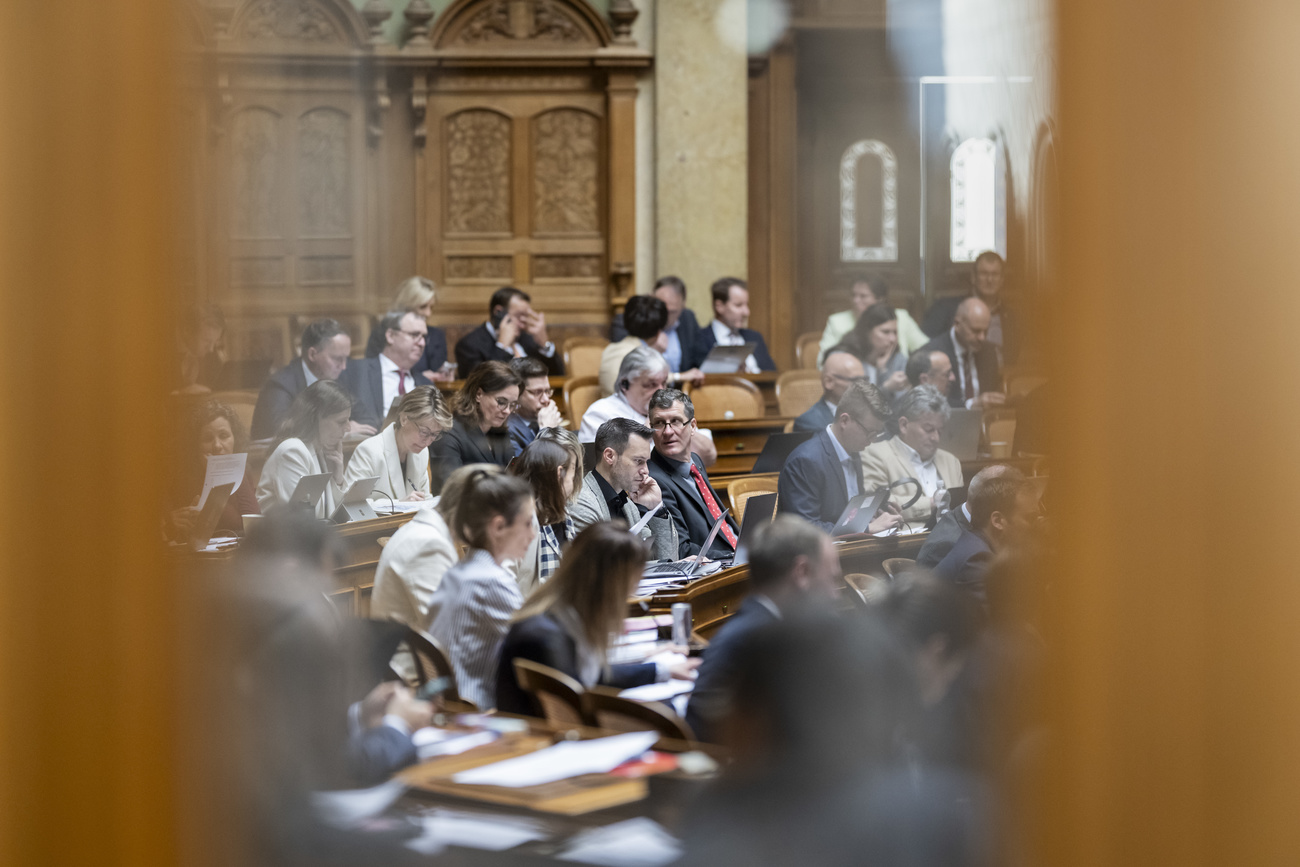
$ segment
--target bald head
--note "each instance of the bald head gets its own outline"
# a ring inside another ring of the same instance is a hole
[[[957,340],[961,347],[972,352],[977,352],[983,347],[990,323],[991,313],[988,306],[980,299],[972,296],[967,298],[958,306],[954,321]]]
[[[974,475],[968,483],[967,492],[967,499],[979,495],[985,485],[994,480],[1004,478],[1014,481],[1020,481],[1024,479],[1022,471],[1011,466],[999,464],[995,464],[986,467]]]
[[[824,360],[821,381],[827,398],[830,402],[838,405],[844,393],[853,382],[863,380],[865,373],[861,361],[850,353],[843,351],[831,351]]]

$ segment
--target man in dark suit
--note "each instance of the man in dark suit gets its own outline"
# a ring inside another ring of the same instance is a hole
[[[960,303],[952,327],[926,344],[920,351],[941,351],[948,356],[955,376],[948,391],[949,405],[960,408],[988,408],[1002,406],[1006,401],[996,347],[986,341],[990,314],[987,306],[978,298],[970,297]]]
[[[740,346],[750,341],[757,344],[752,355],[748,356],[741,372],[753,373],[776,370],[776,366],[768,351],[763,338],[759,332],[744,327],[749,319],[749,295],[746,283],[738,278],[725,277],[715,281],[711,288],[714,318],[709,327],[703,328],[697,336],[689,366],[684,360],[683,367],[697,368],[703,362],[715,345]]]
[[[411,372],[423,354],[427,323],[415,312],[391,311],[382,318],[379,325],[385,333],[386,344],[377,357],[350,360],[338,381],[353,395],[352,421],[380,429],[393,403],[421,384],[426,384],[422,378],[418,383]]]
[[[863,492],[863,475],[860,454],[870,443],[890,436],[885,426],[890,414],[888,401],[879,389],[868,383],[859,381],[850,385],[837,406],[835,420],[811,439],[796,448],[782,469],[778,482],[778,510],[801,516],[826,532],[832,531],[851,498]],[[875,533],[896,527],[902,520],[895,511],[881,511],[869,524],[869,532]]]
[[[564,373],[563,359],[547,335],[545,315],[532,309],[530,296],[515,287],[504,287],[493,293],[490,301],[489,320],[461,338],[455,346],[458,374],[462,379],[467,378],[480,363],[490,360],[508,362],[517,357],[535,357],[545,364],[550,375],[561,377]]]
[[[553,391],[550,385],[546,367],[538,359],[525,357],[512,360],[510,366],[523,382],[517,410],[508,417],[507,426],[517,453],[521,453],[537,436],[541,429],[562,427],[563,418],[552,397]]]
[[[1002,364],[1015,363],[1019,351],[1020,337],[1018,317],[1003,301],[1003,288],[1005,267],[1002,257],[994,251],[985,251],[979,255],[973,264],[971,272],[971,292],[969,296],[950,296],[937,299],[926,312],[921,329],[932,339],[951,329],[959,305],[965,297],[977,297],[988,306],[991,316],[987,340],[998,349]]]
[[[838,555],[831,538],[808,523],[792,516],[779,516],[757,534],[750,549],[750,593],[733,617],[728,620],[704,652],[686,714],[686,720],[700,741],[716,742],[718,722],[727,714],[732,692],[744,661],[742,652],[747,639],[755,630],[779,620],[793,608],[813,602],[832,602],[837,596],[841,573]]]
[[[984,468],[972,477],[967,486],[967,502],[943,514],[927,537],[916,559],[917,565],[931,570],[946,556],[964,532],[970,529],[969,499],[980,491],[983,485],[991,480],[1003,477],[1017,479],[1023,478],[1021,471],[1003,464],[995,464]]]
[[[652,294],[663,301],[668,311],[668,319],[663,331],[668,344],[662,353],[674,374],[690,370],[690,366],[683,363],[691,361],[700,328],[694,312],[685,306],[686,286],[680,278],[672,275],[660,278],[656,283]],[[615,316],[611,326],[611,340],[617,342],[627,337],[629,333],[623,323],[622,314]]]
[[[712,559],[734,559],[739,527],[732,516],[728,515],[722,528],[708,551],[701,553],[701,548],[726,503],[711,486],[701,458],[692,451],[692,441],[698,430],[692,400],[680,390],[662,387],[651,397],[648,408],[648,417],[655,444],[649,466],[650,475],[659,485],[666,508],[676,524],[680,558],[702,553]]]
[[[256,440],[274,437],[297,394],[319,379],[337,380],[346,367],[351,349],[351,340],[340,324],[332,319],[321,319],[310,324],[304,331],[300,341],[301,355],[273,374],[262,386],[255,408],[249,438]],[[376,430],[366,425],[354,425],[353,433],[375,434]]]
[[[794,420],[794,431],[820,431],[835,420],[838,403],[853,382],[863,381],[865,373],[861,361],[851,353],[833,349],[825,358],[821,373],[823,392],[821,399],[808,410]]]
[[[948,553],[933,568],[935,575],[967,590],[982,604],[986,601],[984,580],[990,565],[996,555],[1029,543],[1037,531],[1041,516],[1037,489],[1025,479],[1005,474],[979,485],[968,500],[970,528],[964,531]]]

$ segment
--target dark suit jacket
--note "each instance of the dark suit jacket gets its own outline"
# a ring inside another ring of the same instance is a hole
[[[441,328],[429,327],[426,338],[425,352],[421,359],[415,364],[411,371],[412,376],[416,378],[416,385],[422,385],[430,382],[421,375],[425,371],[438,372],[447,360],[447,348],[445,332]],[[385,333],[376,327],[370,333],[365,352],[365,358],[373,358],[381,353],[385,345]]]
[[[306,379],[301,359],[295,358],[284,367],[272,374],[261,388],[255,408],[250,431],[250,438],[255,440],[270,438],[275,436],[295,397],[306,388]]]
[[[387,780],[393,773],[417,762],[418,756],[410,735],[399,731],[391,726],[380,725],[352,737],[349,742],[348,755],[350,769],[358,784],[364,787],[377,785]]]
[[[499,347],[484,323],[460,338],[455,347],[455,354],[458,367],[457,375],[462,379],[467,378],[476,366],[485,361],[496,360],[508,363],[513,359],[512,353]],[[518,341],[526,355],[537,358],[547,366],[550,375],[559,376],[564,374],[564,367],[562,355],[558,348],[550,358],[544,356],[535,340],[529,334],[521,334]]]
[[[710,351],[716,344],[716,339],[711,325],[701,327],[694,343],[693,350],[690,354],[690,363],[686,364],[686,351],[684,347],[683,369],[690,369],[699,366],[705,359]],[[747,342],[752,341],[757,344],[753,354],[761,370],[766,371],[773,371],[777,369],[774,361],[770,356],[763,337],[760,333],[751,329],[741,329],[740,333]]]
[[[544,715],[531,696],[518,687],[513,662],[517,658],[527,659],[558,670],[577,680],[580,676],[576,641],[560,623],[547,612],[513,623],[502,644],[497,670],[496,703],[498,712],[537,716]],[[600,685],[623,689],[655,682],[657,668],[653,663],[608,665],[599,680]]]
[[[921,349],[928,351],[941,351],[948,355],[954,376],[948,395],[950,405],[954,407],[965,407],[964,386],[958,377],[958,349],[954,344],[950,330],[934,338]],[[996,348],[991,344],[986,343],[974,357],[976,371],[979,378],[981,392],[1002,391],[1003,383]]]
[[[952,548],[933,569],[935,575],[966,589],[982,603],[986,601],[984,579],[994,554],[983,536],[973,530],[968,529],[962,533]]]
[[[680,315],[677,327],[677,335],[682,348],[683,363],[691,359],[700,330],[700,326],[694,312],[689,308],[684,308]],[[620,312],[612,318],[611,325],[611,341],[616,342],[627,337],[628,333],[623,323],[623,316]],[[691,369],[683,364],[683,370]]]
[[[373,426],[376,430],[380,430],[388,408],[383,405],[382,368],[378,357],[361,359],[349,359],[347,366],[339,378],[339,383],[349,391],[354,401],[352,409],[351,419],[356,422]]]
[[[820,431],[833,422],[834,417],[824,398],[818,400],[811,408],[794,420],[793,431]]]
[[[691,477],[678,475],[673,469],[677,463],[654,450],[649,463],[649,472],[661,488],[664,504],[676,525],[679,542],[679,558],[698,554],[715,521],[708,513],[696,484]],[[713,559],[729,559],[734,557],[734,550],[720,530],[706,556]],[[710,486],[719,508],[727,508],[729,503]],[[692,454],[692,460],[700,469],[708,485],[708,476],[698,455]],[[738,535],[738,527],[732,515],[728,514],[726,521]]]
[[[969,295],[938,298],[927,310],[921,324],[922,330],[933,339],[950,330],[954,320],[957,308]],[[1019,320],[1014,311],[1002,302],[999,312],[1002,322],[1003,359],[1006,364],[1014,363],[1018,355],[1020,339]]]
[[[432,490],[435,494],[440,491],[444,480],[456,469],[469,463],[493,463],[505,468],[515,456],[515,447],[507,428],[491,429],[485,435],[474,422],[466,423],[466,419],[456,416],[452,427],[430,446],[430,464],[432,475]]]
[[[778,620],[769,608],[751,595],[743,601],[736,614],[725,623],[704,651],[695,686],[687,707],[686,720],[699,741],[710,742],[717,736],[716,726],[726,713],[732,689],[744,660],[743,650],[747,639],[753,632]]]
[[[791,454],[780,474],[778,482],[778,511],[796,514],[808,520],[828,532],[832,530],[848,504],[849,496],[842,470],[829,433],[823,429],[812,438],[798,446]],[[862,468],[858,454],[849,453],[855,465],[860,490],[862,485]]]
[[[958,507],[945,513],[940,517],[935,526],[930,532],[917,557],[917,565],[924,568],[933,568],[946,556],[963,533],[970,530],[970,524],[962,507]]]
[[[508,419],[507,426],[511,439],[514,444],[516,454],[520,453],[538,436],[537,424],[528,422],[516,412],[511,414]]]

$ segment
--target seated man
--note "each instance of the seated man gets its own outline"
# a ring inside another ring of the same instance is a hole
[[[1037,488],[1024,479],[1004,475],[981,484],[967,501],[970,517],[970,528],[964,531],[948,553],[933,568],[934,575],[967,589],[981,604],[986,602],[984,578],[994,557],[1008,551],[1013,551],[1030,544],[1037,530],[1041,513]]]
[[[547,368],[549,375],[560,376],[564,374],[563,358],[547,335],[545,316],[531,308],[531,296],[514,287],[504,287],[494,292],[490,300],[489,320],[465,335],[456,344],[455,351],[459,377],[466,379],[480,363],[490,360],[509,362],[514,358],[527,356],[539,359]]]
[[[968,484],[966,501],[962,505],[943,514],[928,535],[916,559],[918,567],[931,569],[946,556],[961,535],[970,528],[969,499],[987,482],[1004,476],[1013,479],[1023,479],[1021,471],[1007,465],[995,464],[984,468],[974,475]]]
[[[900,507],[916,493],[910,484],[893,490],[891,500],[907,523],[916,526],[928,525],[935,511],[935,497],[941,489],[961,487],[963,483],[961,463],[953,454],[938,448],[942,432],[951,412],[945,397],[933,387],[926,385],[911,389],[903,394],[895,411],[897,434],[886,441],[870,444],[861,456],[865,489],[872,490],[906,478],[916,479],[920,483],[921,495],[907,510]]]
[[[768,351],[763,338],[758,332],[744,327],[749,319],[748,291],[746,283],[738,278],[725,277],[715,281],[711,288],[712,302],[715,317],[710,326],[702,329],[696,340],[689,364],[684,361],[683,366],[691,368],[699,367],[715,345],[732,346],[742,346],[749,341],[758,344],[752,354],[746,358],[742,372],[751,373],[776,370],[776,366]]]
[[[947,354],[938,350],[921,349],[911,353],[904,371],[911,387],[926,385],[932,386],[938,390],[940,394],[947,396],[954,380],[951,363]]]
[[[979,298],[966,298],[958,307],[953,326],[949,330],[927,343],[921,350],[940,351],[947,355],[955,377],[947,394],[952,407],[983,408],[1002,406],[1005,402],[1000,365],[995,347],[986,342],[990,316],[988,308]]]
[[[821,379],[823,390],[822,398],[808,410],[794,420],[794,431],[813,431],[822,430],[834,420],[838,403],[842,396],[852,383],[864,380],[864,369],[860,360],[851,353],[837,349],[826,356],[821,370]]]
[[[553,399],[553,392],[545,365],[535,358],[525,357],[512,360],[510,366],[523,382],[517,409],[508,417],[507,426],[517,453],[521,453],[536,437],[541,429],[563,427],[563,417]]]
[[[862,464],[859,455],[871,443],[887,435],[886,423],[890,416],[888,402],[878,388],[865,382],[855,382],[846,390],[837,407],[835,420],[794,450],[781,472],[778,481],[778,510],[801,516],[828,533],[834,528],[850,499],[864,491]],[[877,533],[894,528],[901,523],[901,517],[895,512],[882,510],[869,524],[868,532]]]
[[[262,386],[255,408],[249,437],[255,440],[275,437],[297,394],[319,379],[337,380],[346,367],[351,350],[351,340],[340,324],[332,319],[321,319],[310,324],[304,331],[301,338],[301,355],[273,374]],[[373,426],[353,424],[350,432],[372,435],[377,431]]]
[[[628,336],[606,346],[602,352],[599,373],[600,388],[603,397],[613,393],[618,370],[624,356],[638,347],[647,346],[661,352],[666,347],[666,339],[663,332],[667,319],[667,310],[663,302],[653,296],[637,295],[628,299],[624,307],[623,320]]]
[[[842,342],[853,330],[859,317],[874,304],[888,301],[888,294],[885,290],[877,293],[866,277],[861,275],[850,275],[843,281],[848,290],[850,309],[829,315],[819,346],[819,365],[824,362],[830,350]],[[906,355],[925,344],[929,338],[905,308],[895,308],[899,351]]]
[[[738,526],[732,515],[728,515],[722,528],[708,551],[700,551],[713,525],[727,503],[710,485],[701,455],[693,452],[693,445],[704,439],[699,435],[692,400],[680,390],[665,387],[654,394],[649,403],[649,422],[654,434],[655,449],[651,458],[650,471],[663,492],[664,503],[676,524],[680,558],[698,554],[714,559],[733,559],[738,536]]]
[[[927,310],[922,323],[923,332],[932,337],[937,337],[951,328],[959,305],[965,297],[978,297],[990,310],[990,319],[987,341],[997,349],[1001,364],[1015,363],[1019,349],[1019,332],[1017,319],[1004,303],[1003,290],[1005,267],[1003,259],[997,252],[990,250],[980,254],[972,265],[970,295],[939,298]]]
[[[602,424],[596,435],[596,465],[583,479],[581,493],[569,511],[575,534],[594,522],[620,518],[628,522],[629,527],[639,522],[645,513],[662,502],[660,486],[649,474],[648,466],[652,445],[651,430],[632,419],[616,418]],[[676,530],[669,516],[662,508],[641,532],[642,538],[650,540],[652,559],[676,559],[678,547]]]
[[[750,550],[750,592],[734,616],[727,621],[705,650],[685,717],[698,739],[705,742],[716,742],[718,722],[726,716],[731,695],[744,660],[740,653],[748,636],[761,627],[779,621],[789,609],[815,601],[831,603],[837,598],[841,577],[839,558],[831,538],[806,522],[792,516],[784,515],[777,517],[759,533]]]
[[[689,372],[683,363],[691,355],[700,327],[693,311],[685,307],[686,287],[682,280],[675,276],[665,276],[656,281],[652,295],[665,303],[667,309],[668,319],[664,329],[666,345],[662,352],[674,373]],[[623,314],[618,314],[612,323],[611,336],[613,341],[621,341],[628,333],[623,323]]]
[[[380,320],[379,327],[385,334],[385,345],[377,357],[350,360],[339,378],[339,383],[349,390],[353,398],[352,421],[378,430],[383,427],[383,422],[394,401],[408,393],[418,384],[411,371],[423,356],[427,323],[417,313],[404,311],[390,311]]]

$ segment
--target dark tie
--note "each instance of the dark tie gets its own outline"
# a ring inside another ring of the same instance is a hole
[[[716,522],[721,514],[721,510],[710,488],[698,467],[692,462],[690,468],[691,474],[698,488],[712,520]],[[734,532],[725,520],[721,527],[720,531],[734,550],[737,544],[737,540]],[[707,555],[707,552],[701,552],[702,555]]]
[[[967,351],[963,355],[964,393],[964,399],[968,401],[974,399],[975,395],[975,390],[973,374],[973,360],[971,352]]]

